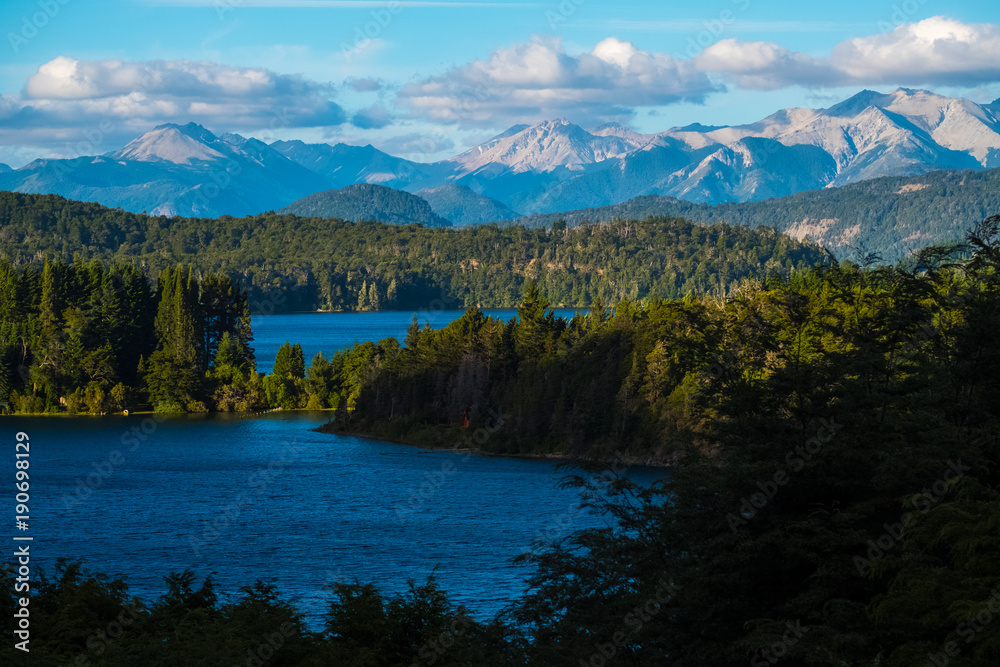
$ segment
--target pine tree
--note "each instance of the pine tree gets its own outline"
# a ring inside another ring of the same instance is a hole
[[[281,379],[287,377],[292,373],[292,363],[293,349],[290,343],[287,341],[278,348],[271,374]]]
[[[386,298],[387,304],[391,307],[396,304],[398,297],[398,289],[396,277],[393,277],[390,282],[386,292]]]
[[[363,281],[361,289],[359,290],[358,301],[357,306],[358,310],[367,310],[369,305],[369,297],[367,281]]]
[[[554,323],[554,314],[550,312],[546,314],[548,303],[542,296],[537,283],[533,280],[528,280],[525,284],[522,294],[522,299],[517,309],[519,319],[516,339],[518,354],[523,358],[534,358],[542,355],[549,349],[550,336]]]
[[[296,343],[291,349],[291,352],[289,362],[289,372],[293,378],[305,378],[305,371],[304,354],[300,344]]]

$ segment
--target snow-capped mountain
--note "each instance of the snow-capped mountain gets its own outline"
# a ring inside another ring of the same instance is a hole
[[[448,161],[456,165],[455,176],[459,178],[472,174],[497,176],[506,172],[517,173],[525,172],[544,173],[558,169],[579,170],[584,166],[621,156],[641,146],[641,142],[625,133],[621,136],[612,131],[602,134],[593,134],[563,119],[543,122],[529,127],[517,126],[483,144],[457,156]]]
[[[17,170],[0,175],[0,188],[33,193],[50,193],[138,212],[146,211],[152,214],[215,217],[222,215],[245,215],[275,209],[310,193],[329,188],[327,180],[284,156],[260,141],[233,134],[217,136],[197,124],[161,125],[135,139],[120,150],[106,155],[63,160],[37,160]]]
[[[234,157],[235,147],[195,123],[189,123],[183,126],[172,124],[161,125],[131,141],[119,151],[111,153],[109,157],[118,161],[163,162],[188,165],[198,162],[210,162]]]
[[[925,91],[902,89],[886,94],[864,91],[827,109],[784,109],[754,124],[718,128],[669,130],[662,135],[678,138],[696,149],[715,143],[730,145],[748,136],[772,139],[786,146],[809,145],[821,148],[835,160],[838,170],[832,180],[819,186],[840,185],[878,176],[915,174],[937,169],[962,168],[988,168],[1000,165],[1000,130],[995,111],[967,100],[945,97]]]
[[[645,136],[618,125],[606,125],[589,133],[559,120],[560,142],[536,140],[553,134],[553,123],[544,123],[510,133],[503,141],[493,140],[454,159],[476,160],[476,171],[457,171],[454,179],[525,212],[548,212],[584,206],[603,206],[646,194],[666,195],[703,203],[754,201],[890,175],[915,175],[942,169],[979,169],[1000,166],[1000,111],[995,104],[985,105],[918,90],[899,89],[888,94],[865,91],[827,109],[784,109],[750,125],[711,127],[695,124]],[[528,189],[527,198],[498,182],[511,173],[533,172],[545,185],[537,196]],[[579,149],[613,137],[626,144],[600,154]],[[570,156],[567,146],[577,148]],[[488,174],[495,182],[483,181]]]
[[[280,141],[269,144],[231,134],[216,135],[199,125],[161,125],[111,154],[67,160],[39,160],[12,172],[0,172],[0,188],[32,192],[49,192],[139,211],[189,215],[245,214],[280,208],[306,195],[358,183],[378,184],[411,192],[448,185],[464,187],[524,215],[609,205],[647,194],[671,196],[702,203],[757,201],[889,175],[917,175],[940,169],[982,169],[1000,166],[1000,100],[986,104],[903,88],[887,93],[864,91],[826,109],[784,108],[753,124],[708,127],[697,123],[647,135],[613,122],[588,131],[564,119],[514,127],[453,158],[430,164],[395,157],[371,147]],[[453,223],[471,225],[481,220],[471,214]]]
[[[333,187],[340,188],[359,183],[377,184],[411,191],[425,183],[439,182],[442,168],[432,164],[419,163],[389,155],[369,145],[355,146],[339,143],[335,145],[325,144],[307,144],[298,140],[273,142],[270,146],[289,159],[329,179]]]

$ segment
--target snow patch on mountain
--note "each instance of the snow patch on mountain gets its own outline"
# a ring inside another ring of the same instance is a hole
[[[482,170],[495,174],[507,171],[514,173],[530,172],[545,173],[562,168],[578,171],[584,166],[623,155],[637,148],[640,143],[611,133],[604,135],[594,135],[562,118],[540,123],[517,131],[513,128],[485,143],[449,160],[456,165],[456,178]]]
[[[126,146],[110,155],[115,159],[121,161],[160,162],[168,162],[185,165],[200,161],[207,162],[223,159],[229,151],[226,147],[226,143],[198,125],[191,123],[183,126],[172,124],[161,125],[129,142]]]

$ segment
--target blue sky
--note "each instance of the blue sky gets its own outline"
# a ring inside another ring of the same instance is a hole
[[[985,103],[1000,97],[1000,13],[994,0],[842,0],[832,3],[749,0],[712,0],[695,4],[640,0],[466,1],[268,0],[5,0],[0,7],[0,161],[18,167],[37,157],[105,153],[162,122],[200,122],[215,133],[232,131],[269,140],[284,138],[372,145],[422,161],[451,156],[516,123],[563,117],[587,127],[614,120],[648,133],[690,123],[733,124],[752,122],[786,106],[825,107],[864,88],[920,87]]]

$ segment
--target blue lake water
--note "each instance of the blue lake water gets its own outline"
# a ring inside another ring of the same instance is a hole
[[[519,596],[530,571],[511,562],[538,538],[555,539],[575,529],[602,524],[605,520],[577,510],[577,492],[555,486],[566,473],[555,462],[479,457],[456,452],[423,450],[389,443],[312,432],[329,414],[302,412],[236,417],[228,415],[185,416],[160,420],[147,415],[92,417],[6,417],[0,423],[8,443],[18,430],[30,434],[32,562],[50,571],[57,557],[83,558],[90,568],[127,579],[132,593],[151,600],[164,592],[163,575],[191,567],[200,578],[213,572],[220,591],[236,596],[238,587],[259,579],[272,580],[318,626],[332,596],[324,587],[335,581],[372,582],[388,593],[405,592],[408,580],[423,582],[433,572],[451,598],[485,619]],[[271,316],[269,324],[254,322],[256,330],[272,338],[282,330],[309,349],[335,350],[347,341],[382,338],[391,327],[408,324],[411,315],[372,314]],[[651,481],[662,473],[652,469],[631,469],[627,473],[641,482]]]
[[[416,311],[393,311],[354,313],[312,313],[253,315],[252,323],[258,372],[267,373],[271,371],[279,347],[285,342],[301,344],[307,367],[315,354],[321,351],[328,359],[337,351],[359,342],[381,340],[392,336],[402,343],[415,314],[421,327],[428,323],[434,328],[440,328],[463,315],[464,310],[427,310]],[[485,310],[484,314],[506,320],[516,316],[516,310]],[[571,318],[576,311],[569,309],[553,309],[557,316]]]

